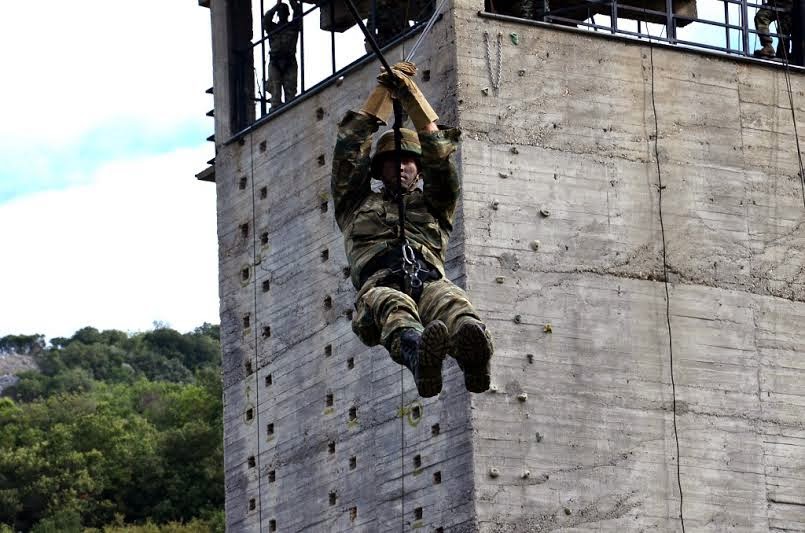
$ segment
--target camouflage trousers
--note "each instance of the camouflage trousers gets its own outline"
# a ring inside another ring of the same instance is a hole
[[[295,56],[285,57],[279,57],[275,56],[270,58],[268,73],[268,91],[271,95],[271,104],[276,105],[289,101],[295,97],[297,89],[297,84],[298,66]],[[283,89],[284,91],[284,100],[283,97]]]
[[[391,271],[384,268],[368,278],[358,293],[356,303],[356,313],[352,322],[352,329],[366,346],[374,346],[381,344],[386,347],[394,360],[402,365],[399,355],[391,347],[395,332],[404,328],[413,328],[420,332],[424,329],[423,325],[437,319],[443,321],[452,335],[466,319],[480,320],[466,293],[460,288],[445,278],[425,282],[418,303],[402,291],[398,284],[385,282]]]
[[[764,45],[772,45],[773,39],[770,34],[770,26],[773,22],[777,21],[777,33],[781,35],[790,35],[792,18],[790,12],[771,10],[773,9],[759,8],[755,16],[755,24],[760,42]],[[788,43],[789,39],[785,39],[781,37],[777,52],[779,57],[783,57],[782,50],[784,45],[787,53],[789,48]]]

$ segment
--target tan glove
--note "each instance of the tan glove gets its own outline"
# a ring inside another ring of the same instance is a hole
[[[398,90],[396,94],[417,130],[421,131],[425,130],[427,126],[437,120],[439,117],[430,105],[414,81],[408,77],[402,78],[404,85],[404,89]]]
[[[377,78],[380,83],[387,86],[394,91],[394,96],[399,99],[412,121],[417,130],[423,130],[431,123],[438,119],[438,116],[425,98],[412,78],[416,71],[416,66],[410,62],[401,62],[392,66],[392,74],[384,72]]]
[[[416,74],[417,70],[416,66],[413,62],[405,61],[401,61],[391,66],[392,70],[410,77],[412,77]],[[378,79],[380,79],[386,76],[385,68],[381,68],[381,74]]]
[[[370,94],[360,111],[375,117],[387,125],[387,119],[392,111],[392,95],[388,87],[379,84]]]

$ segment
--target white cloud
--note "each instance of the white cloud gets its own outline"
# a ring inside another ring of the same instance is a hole
[[[0,247],[3,251],[0,263],[0,334],[40,332],[49,337],[69,335],[84,325],[127,330],[149,329],[154,320],[165,321],[178,330],[188,330],[204,322],[218,323],[217,242],[215,219],[215,185],[195,180],[191,173],[202,168],[208,148],[201,146],[160,156],[108,163],[95,172],[89,185],[31,195],[0,206]]]
[[[202,116],[212,105],[212,97],[203,93],[211,84],[211,56],[209,10],[199,7],[195,1],[141,0],[135,3],[112,0],[83,0],[76,2],[51,0],[42,2],[5,2],[0,20],[0,46],[6,78],[0,89],[0,99],[3,103],[3,119],[0,123],[0,141],[23,144],[32,142],[58,145],[69,142],[102,125],[133,118],[158,128]]]

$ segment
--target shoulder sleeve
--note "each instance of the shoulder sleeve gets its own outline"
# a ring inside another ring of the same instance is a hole
[[[357,207],[370,191],[370,156],[372,140],[372,134],[377,131],[381,123],[377,118],[349,111],[339,124],[337,138],[333,155],[333,164],[331,178],[331,191],[333,198],[336,221],[342,231]]]
[[[422,148],[422,161],[424,176],[424,185],[423,189],[425,201],[432,213],[448,230],[452,229],[456,203],[460,192],[460,182],[452,155],[457,149],[461,133],[459,129],[440,126],[439,131],[430,133],[424,132],[419,132],[419,137]]]

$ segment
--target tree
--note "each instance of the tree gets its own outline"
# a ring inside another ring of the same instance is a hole
[[[11,398],[0,398],[0,514],[0,523],[19,531],[93,531],[170,532],[223,531],[223,485],[222,392],[218,327],[206,324],[186,335],[170,330],[129,335],[118,331],[83,328],[70,338],[58,338],[35,356],[42,371],[22,373],[18,385],[9,391]]]

